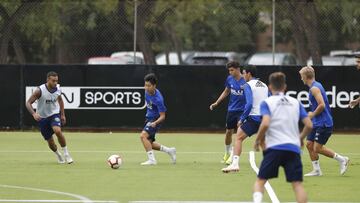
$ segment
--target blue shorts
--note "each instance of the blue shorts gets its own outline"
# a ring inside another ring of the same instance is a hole
[[[226,129],[237,129],[237,124],[239,120],[239,119],[243,112],[241,111],[229,111],[227,112],[226,121]]]
[[[45,140],[47,140],[51,139],[54,132],[52,128],[54,126],[62,127],[61,126],[61,121],[60,116],[59,114],[55,114],[51,116],[46,118],[42,118],[38,123],[39,123],[40,130],[42,135]]]
[[[303,181],[303,177],[302,164],[300,154],[290,151],[270,149],[267,149],[263,154],[264,157],[261,164],[259,171],[258,178],[267,180],[273,178],[278,177],[278,170],[281,165],[284,169],[285,173],[287,182]]]
[[[151,143],[155,141],[155,136],[158,130],[160,129],[161,125],[162,124],[156,124],[158,125],[154,128],[150,126],[150,122],[151,123],[157,120],[158,119],[147,119],[145,120],[145,124],[143,130],[143,131],[147,132],[149,135],[148,139]]]
[[[249,118],[246,119],[242,125],[241,128],[246,134],[249,138],[250,137],[254,134],[257,133],[257,132],[259,128],[261,123],[253,120],[253,119],[249,117]]]
[[[311,133],[307,136],[307,140],[309,141],[316,142],[322,145],[325,145],[332,134],[333,127],[314,127]]]

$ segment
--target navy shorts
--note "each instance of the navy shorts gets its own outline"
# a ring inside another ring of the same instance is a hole
[[[60,116],[59,114],[55,114],[51,116],[46,118],[42,118],[38,123],[39,123],[40,130],[42,135],[45,140],[47,140],[51,139],[54,132],[52,128],[54,126],[62,127],[61,126],[61,121]]]
[[[246,134],[246,135],[250,137],[254,134],[257,133],[258,130],[261,123],[253,120],[253,119],[249,117],[249,118],[246,119],[242,125],[241,128]]]
[[[159,129],[160,129],[161,125],[162,124],[156,124],[158,125],[154,128],[150,126],[150,122],[151,123],[157,120],[158,119],[149,119],[151,120],[146,119],[145,121],[145,125],[144,126],[143,131],[147,132],[149,135],[148,139],[150,142],[154,142],[156,140],[155,137],[156,134]]]
[[[267,180],[273,178],[278,177],[278,170],[281,165],[284,169],[285,173],[287,182],[303,181],[303,177],[302,164],[300,154],[290,151],[280,150],[268,149],[263,153],[264,157],[259,170],[258,178]]]
[[[333,127],[314,127],[311,133],[307,136],[307,140],[310,141],[316,142],[322,145],[325,145],[332,134]]]
[[[237,129],[237,124],[239,120],[239,119],[243,112],[241,111],[228,111],[226,117],[226,129]]]

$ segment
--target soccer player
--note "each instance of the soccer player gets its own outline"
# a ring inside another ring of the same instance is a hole
[[[307,142],[306,146],[309,152],[311,161],[312,161],[313,169],[310,173],[305,174],[305,176],[321,176],[322,174],[319,161],[319,153],[327,157],[332,158],[338,161],[340,165],[340,174],[342,175],[346,172],[349,162],[349,158],[336,153],[331,149],[324,146],[326,144],[332,133],[333,127],[333,121],[329,104],[327,96],[325,90],[321,84],[315,80],[315,74],[314,69],[310,66],[304,66],[299,72],[301,76],[301,80],[309,87],[309,99],[311,111],[308,114],[312,121],[314,127],[312,131],[307,137]]]
[[[352,108],[353,108],[360,103],[360,97],[358,97],[358,98],[351,101],[350,100],[349,107]],[[358,55],[356,55],[357,69],[360,70],[360,54]]]
[[[169,148],[156,142],[155,141],[155,136],[156,132],[160,129],[161,124],[164,122],[165,118],[166,106],[165,108],[163,96],[156,87],[157,83],[157,79],[155,75],[151,73],[145,76],[144,80],[145,82],[144,86],[145,90],[145,96],[147,107],[147,111],[146,116],[145,125],[141,133],[140,139],[146,151],[148,156],[148,160],[140,164],[143,165],[156,165],[157,163],[153,150],[158,150],[162,151],[166,153],[170,156],[172,163],[175,164],[176,162],[176,148]]]
[[[230,164],[232,160],[232,155],[231,157],[232,151],[231,146],[232,140],[232,136],[237,128],[237,124],[239,119],[243,112],[245,104],[245,97],[243,93],[243,87],[246,82],[242,76],[239,62],[232,61],[228,63],[227,62],[226,66],[229,72],[229,75],[226,80],[225,85],[225,89],[216,101],[216,102],[210,105],[210,110],[213,110],[217,106],[229,95],[230,95],[228,106],[228,110],[226,118],[226,122],[225,145],[225,153],[222,162],[225,163]]]
[[[66,120],[64,108],[64,105],[61,94],[62,94],[60,87],[58,83],[58,74],[52,71],[47,74],[47,82],[38,87],[33,93],[26,103],[27,110],[39,124],[42,136],[48,143],[49,148],[54,152],[58,160],[58,163],[66,163],[70,164],[74,162],[70,155],[66,145],[66,140],[62,132],[61,126],[66,124]],[[58,149],[53,138],[54,132],[57,137],[59,143],[63,150],[64,158]],[[35,113],[32,104],[37,100],[37,108]]]
[[[257,71],[255,66],[246,66],[243,71],[243,76],[247,82],[244,87],[244,91],[245,97],[246,102],[244,111],[239,120],[238,125],[237,136],[235,140],[232,163],[227,167],[222,169],[223,173],[234,172],[239,172],[239,157],[241,153],[242,149],[242,143],[246,138],[251,136],[257,132],[261,121],[260,108],[260,103],[268,97],[269,93],[268,87],[263,82],[256,78]]]
[[[302,165],[300,156],[304,138],[311,132],[312,127],[312,123],[301,103],[294,98],[284,95],[286,88],[286,76],[280,72],[274,72],[269,77],[269,85],[272,95],[261,103],[260,108],[262,119],[254,147],[257,152],[262,147],[264,157],[259,170],[258,177],[254,185],[254,190],[253,197],[254,203],[261,203],[263,195],[265,182],[269,179],[278,177],[278,171],[280,166],[284,167],[287,182],[291,183],[298,203],[307,203],[307,196],[302,184],[303,178]],[[298,124],[299,120],[303,122],[304,126],[300,136]]]

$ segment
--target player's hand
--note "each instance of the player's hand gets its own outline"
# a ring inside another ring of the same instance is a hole
[[[304,146],[304,140],[302,139],[300,139],[301,147],[302,149]]]
[[[237,126],[238,128],[242,126],[242,121],[240,119],[237,124]]]
[[[349,106],[350,108],[354,108],[358,103],[359,105],[359,101],[357,100],[352,100],[351,102],[350,100]]]
[[[40,121],[41,119],[40,115],[38,113],[34,113],[33,115],[32,113],[33,118],[37,121]]]
[[[66,119],[65,115],[61,115],[61,124],[64,125],[66,124]]]
[[[218,104],[216,102],[210,105],[210,110],[212,111]]]
[[[150,123],[150,125],[152,128],[156,128],[156,124],[157,125],[155,122],[151,122],[153,123]]]
[[[260,149],[260,143],[256,140],[254,144],[254,149],[257,153]]]
[[[310,111],[309,113],[308,111],[308,115],[311,120],[314,116],[314,113]]]

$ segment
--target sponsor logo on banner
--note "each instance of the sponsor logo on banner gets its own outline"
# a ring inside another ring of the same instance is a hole
[[[143,87],[68,87],[60,87],[62,92],[62,96],[64,103],[65,109],[127,109],[140,110],[146,108],[145,96],[145,92]],[[26,100],[31,96],[33,92],[37,87],[35,86],[26,86]],[[33,105],[34,108],[36,108],[36,101]]]

